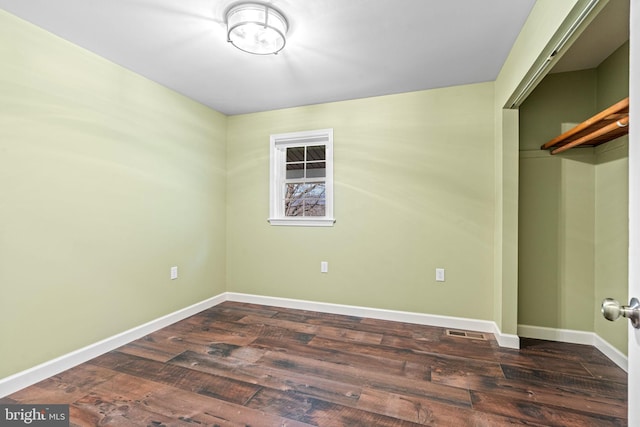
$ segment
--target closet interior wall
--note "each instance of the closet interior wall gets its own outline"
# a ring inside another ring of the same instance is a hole
[[[624,136],[596,147],[575,148],[554,156],[547,151],[540,150],[540,146],[560,134],[563,123],[579,123],[620,100],[628,96],[628,41],[595,69],[552,74],[546,77],[520,108],[519,260],[518,325],[594,332],[626,355],[626,325],[606,321],[599,313],[599,306],[603,298],[610,296],[625,302],[627,295],[627,213],[628,137]]]

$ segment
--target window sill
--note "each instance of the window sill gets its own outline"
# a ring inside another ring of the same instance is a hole
[[[297,226],[320,227],[329,227],[333,226],[335,222],[335,218],[269,218],[268,221],[271,225],[278,226]]]

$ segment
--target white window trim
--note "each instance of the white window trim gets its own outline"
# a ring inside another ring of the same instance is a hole
[[[333,129],[322,129],[317,130],[270,135],[270,216],[268,220],[271,225],[280,226],[333,226],[335,219],[333,215]],[[325,217],[285,217],[283,210],[283,184],[285,171],[284,167],[286,154],[284,148],[305,145],[311,145],[311,143],[326,146],[326,168],[325,191],[326,202],[325,209]]]

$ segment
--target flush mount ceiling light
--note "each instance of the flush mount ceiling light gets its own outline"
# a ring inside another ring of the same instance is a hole
[[[283,49],[286,43],[286,33],[288,29],[288,24],[286,19],[281,13],[270,6],[262,3],[240,3],[230,8],[226,13],[227,31],[227,40],[237,48],[245,52],[260,55],[276,54]]]

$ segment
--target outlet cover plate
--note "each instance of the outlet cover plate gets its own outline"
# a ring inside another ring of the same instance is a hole
[[[328,273],[328,262],[326,261],[322,261],[321,264],[321,273]]]

